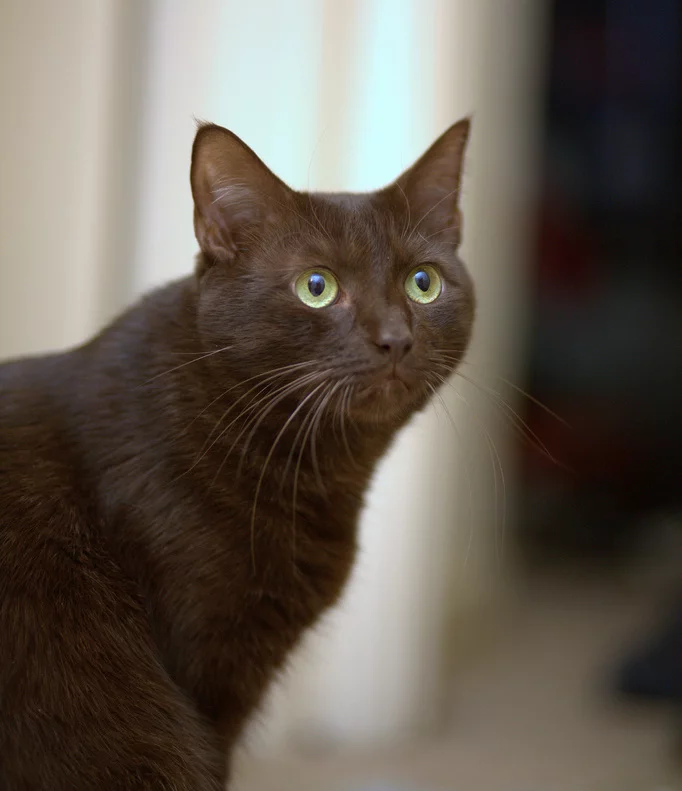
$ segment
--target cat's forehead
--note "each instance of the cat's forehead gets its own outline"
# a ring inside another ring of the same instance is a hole
[[[335,194],[317,194],[308,196],[307,223],[309,232],[301,237],[303,252],[307,257],[319,258],[321,264],[325,261],[337,261],[340,267],[365,269],[370,263],[374,266],[390,268],[395,260],[409,254],[410,239],[404,232],[404,221],[381,205],[377,205],[373,195],[339,193]]]
[[[304,261],[311,266],[328,266],[335,270],[366,273],[369,268],[377,274],[390,272],[418,260],[437,260],[439,251],[409,226],[404,203],[394,204],[385,200],[377,193],[362,194],[344,193],[324,194],[317,193],[301,196],[305,200],[299,207],[304,224],[301,235],[297,235],[296,253],[297,265]]]

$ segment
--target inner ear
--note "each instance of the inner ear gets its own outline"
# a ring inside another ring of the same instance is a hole
[[[195,234],[201,250],[208,263],[229,262],[235,258],[247,240],[269,223],[278,221],[293,199],[293,191],[274,175],[253,151],[233,133],[219,126],[207,123],[198,129],[193,146],[190,178],[194,204],[194,222]]]
[[[408,204],[410,225],[413,231],[427,237],[433,237],[445,242],[457,245],[461,240],[461,215],[459,207],[462,176],[465,153],[470,131],[470,119],[466,118],[453,125],[406,171],[401,175],[390,189],[399,190]]]

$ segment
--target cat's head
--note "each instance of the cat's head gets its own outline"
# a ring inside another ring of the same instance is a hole
[[[395,420],[424,405],[435,387],[455,368],[467,348],[472,328],[475,299],[471,281],[458,255],[462,228],[459,200],[463,161],[470,123],[464,119],[447,130],[412,167],[386,188],[367,194],[327,194],[295,192],[278,179],[238,137],[217,125],[201,125],[194,141],[191,170],[195,232],[201,249],[197,270],[199,294],[198,329],[206,350],[230,347],[225,356],[217,355],[212,365],[217,374],[229,358],[230,373],[254,382],[271,375],[274,383],[298,382],[297,398],[315,400],[332,392],[356,418]]]

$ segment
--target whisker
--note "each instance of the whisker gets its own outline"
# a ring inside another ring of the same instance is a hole
[[[194,363],[230,349],[234,346],[230,345],[217,350],[206,353],[199,356],[194,359],[181,364],[158,374],[137,386],[138,387],[144,386],[152,382],[161,377],[171,373]]]
[[[294,457],[292,456],[302,430],[305,430],[296,462],[296,466],[294,469],[294,481],[292,489],[291,504],[291,554],[293,566],[295,571],[299,568],[296,564],[296,515],[298,503],[298,486],[299,476],[301,469],[301,462],[305,448],[307,438],[314,419],[314,411],[316,407],[323,399],[328,389],[322,392],[321,396],[311,407],[303,420],[299,429],[296,434],[287,458],[287,470],[289,466],[289,460]]]
[[[266,194],[256,189],[249,185],[248,189],[250,194],[275,204],[288,211],[315,231],[321,230],[318,228],[292,206],[279,200],[270,194]],[[221,182],[218,181],[213,190],[214,194],[221,191]],[[232,189],[230,184],[223,188],[225,194]]]
[[[321,388],[328,383],[322,382],[309,393],[298,405],[292,412],[279,431],[274,440],[264,462],[260,476],[256,487],[251,515],[251,549],[254,572],[256,568],[255,547],[255,524],[257,505],[258,500],[267,467],[281,438],[290,424],[305,405],[315,394]]]
[[[477,419],[471,406],[466,398],[454,387],[457,396],[467,405],[474,420],[480,427],[484,433],[492,458],[493,454],[499,470],[502,486],[502,514],[501,535],[498,542],[498,532],[497,527],[499,516],[499,502],[497,479],[497,474],[494,472],[494,504],[495,544],[498,563],[500,564],[506,532],[506,504],[507,500],[505,475],[499,452],[496,445],[489,432],[485,427],[482,422]],[[493,461],[493,470],[495,470],[495,464]]]
[[[432,233],[425,237],[422,237],[426,242],[435,236],[450,230],[454,230],[459,228],[459,224],[455,224],[448,226]]]
[[[317,371],[300,377],[293,383],[289,383],[276,388],[274,392],[269,392],[254,402],[255,397],[220,433],[213,441],[203,455],[205,456],[216,443],[222,439],[232,426],[242,417],[250,411],[254,410],[261,404],[265,402],[267,407],[272,408],[284,398],[310,381],[314,381],[315,377],[319,375]],[[246,429],[250,425],[248,420],[246,424],[242,429],[237,436],[225,455],[211,483],[213,487],[229,456]],[[240,465],[238,473],[242,470]]]
[[[468,382],[490,398],[492,403],[496,405],[509,420],[512,426],[519,431],[522,436],[533,445],[539,451],[555,464],[561,467],[565,466],[556,459],[536,433],[532,430],[528,424],[499,394],[458,371],[456,375]]]
[[[305,363],[295,364],[251,377],[226,391],[219,398],[223,396],[235,387],[240,386],[260,377],[266,377],[263,381],[257,383],[238,398],[223,412],[206,439],[196,459],[188,469],[174,480],[177,480],[192,471],[236,422],[249,411],[259,405],[270,394],[266,394],[261,400],[257,401],[258,395],[266,391],[273,381],[282,377],[291,372],[315,363],[311,361]],[[256,391],[254,396],[234,420],[229,423],[211,442],[211,438],[220,425],[225,419],[246,397]],[[215,399],[209,406],[213,403],[219,399]],[[209,408],[205,407],[202,412]]]
[[[351,401],[353,385],[351,383],[344,387],[344,391],[342,399],[341,413],[341,427],[343,443],[348,457],[351,462],[356,469],[360,468],[351,450],[346,429],[346,416],[350,417],[350,401]]]
[[[440,377],[443,383],[451,386],[457,398],[465,404],[469,410],[470,415],[483,434],[488,448],[493,471],[494,493],[494,515],[496,555],[498,564],[501,560],[501,545],[498,535],[497,527],[499,519],[499,495],[497,473],[498,468],[502,484],[502,543],[506,530],[506,482],[502,462],[497,448],[488,430],[478,418],[473,408],[469,402],[451,382]]]
[[[491,371],[486,371],[489,375],[513,389],[533,403],[559,422],[569,428],[571,428],[570,424],[562,417],[541,401],[526,391],[509,380]],[[462,354],[467,350],[436,350],[437,355],[453,363],[458,365],[462,364],[483,369],[487,369],[488,367],[479,362],[474,362],[467,359],[460,359],[447,353],[449,351],[458,354]]]
[[[407,218],[403,229],[400,235],[403,240],[408,239],[407,234],[410,228],[411,218],[411,208],[408,197],[399,182],[396,182],[396,185],[402,194],[407,208]]]
[[[299,439],[305,430],[309,419],[312,421],[316,408],[324,398],[325,393],[324,391],[313,405],[312,403],[310,410],[303,419],[292,442],[292,446],[288,455],[286,463],[282,474],[282,478],[280,482],[280,492],[283,488],[289,470],[289,466],[293,459],[293,454]]]
[[[567,469],[565,465],[553,456],[544,443],[512,406],[496,391],[478,382],[458,370],[454,374],[475,387],[490,399],[491,403],[498,407],[501,413],[509,422],[512,427],[522,438],[528,442],[539,452],[559,467]],[[439,362],[432,358],[432,363],[438,367],[443,368],[449,374],[453,373],[452,366],[445,363]],[[445,381],[446,385],[451,386],[451,382]]]
[[[297,550],[296,516],[297,498],[297,490],[299,466],[298,462],[295,469],[293,484],[291,540],[291,552],[292,568],[295,575],[298,575],[298,567],[296,562]],[[280,483],[280,492],[282,491],[290,464],[299,438],[306,429],[307,424],[311,421],[315,404],[313,404],[303,418],[300,426],[295,436],[290,449]],[[301,445],[299,456],[299,460],[303,452],[305,440],[304,435]]]
[[[468,462],[465,456],[463,456],[465,477],[467,484],[469,500],[470,527],[463,567],[465,569],[467,568],[472,546],[474,526],[473,490]],[[455,422],[445,401],[439,391],[428,381],[427,385],[431,391],[434,397],[438,399],[457,437],[460,447],[464,447],[461,434]]]
[[[279,490],[281,495],[283,493],[287,477],[299,439],[305,430],[308,422],[312,417],[313,411],[315,404],[312,404],[308,412],[304,415],[293,439],[282,473],[280,480],[280,485]]]
[[[250,388],[235,401],[221,416],[214,426],[206,440],[208,441],[214,432],[233,408],[251,393],[255,391],[264,392],[271,383],[286,376],[289,373],[311,366],[316,365],[315,361],[306,361],[308,362],[294,364],[253,376],[235,386],[242,386],[256,379],[261,379],[258,383]],[[256,394],[250,403],[254,401],[258,394]]]
[[[309,161],[308,172],[307,177],[308,187],[306,192],[308,200],[309,207],[319,228],[330,241],[333,241],[330,232],[325,228],[318,215],[314,207],[312,196],[310,190],[310,179],[312,164],[318,148],[328,129],[329,125],[328,123],[321,133],[317,140]]]
[[[305,447],[307,440],[315,420],[314,416],[310,421],[306,429],[302,439],[294,473],[294,480],[292,494],[292,530],[294,553],[295,558],[295,550],[296,522],[298,495],[298,485],[302,460]],[[323,392],[321,402],[325,395],[329,393],[329,389]],[[318,402],[310,410],[309,415],[312,414]]]
[[[452,190],[445,195],[434,204],[419,220],[414,227],[415,231],[419,229],[419,227],[426,218],[441,204],[459,191],[459,187],[455,188],[457,189]]]
[[[324,399],[317,409],[316,414],[312,421],[311,450],[311,459],[316,479],[322,491],[326,491],[326,487],[321,475],[317,453],[316,439],[319,432],[321,420],[330,402],[341,383],[337,381],[325,394]]]
[[[341,392],[338,397],[335,404],[332,426],[335,439],[339,441],[339,434],[341,434],[341,440],[343,443],[342,407],[343,409],[344,395],[348,383],[353,379],[349,376],[345,376],[340,381],[340,386]]]
[[[241,475],[242,468],[246,453],[255,434],[262,422],[277,404],[296,391],[307,384],[315,383],[319,379],[329,375],[331,373],[330,368],[326,370],[312,373],[304,376],[292,384],[290,388],[285,388],[279,391],[278,397],[273,397],[260,412],[260,414],[249,419],[234,441],[227,455],[229,455],[245,431],[251,426],[251,430],[244,443],[237,468],[237,476]]]
[[[239,387],[241,387],[256,379],[264,378],[263,382],[247,391],[247,394],[266,382],[272,379],[279,378],[289,372],[316,364],[316,361],[308,361],[284,366],[264,372],[255,375],[235,384],[224,391],[201,410],[189,424],[183,433],[186,433],[194,422],[212,406],[226,395]],[[209,434],[209,439],[215,429],[224,418],[228,414],[224,412],[222,416]],[[239,401],[233,403],[238,403]]]

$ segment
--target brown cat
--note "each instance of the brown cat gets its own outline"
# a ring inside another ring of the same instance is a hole
[[[305,194],[289,190],[235,135],[215,125],[200,126],[193,147],[191,177],[199,253],[196,274],[152,293],[86,345],[65,353],[0,366],[0,783],[1,791],[113,789],[202,790],[223,788],[229,774],[229,754],[248,717],[303,632],[337,600],[353,564],[358,517],[373,470],[398,431],[460,360],[469,342],[474,310],[473,286],[457,254],[460,239],[459,184],[470,122],[462,121],[447,131],[415,165],[390,186],[373,194]]]

